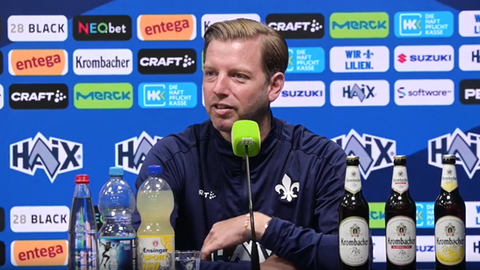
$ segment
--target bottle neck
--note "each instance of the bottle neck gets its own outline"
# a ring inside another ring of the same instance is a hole
[[[361,179],[359,170],[358,166],[347,166],[346,170],[345,183],[345,191],[349,192],[350,193],[355,194],[361,191],[362,187]]]
[[[91,197],[91,196],[88,184],[76,184],[76,186],[74,192],[74,197],[81,198],[87,198]]]
[[[443,167],[441,179],[441,189],[442,189],[448,192],[451,192],[458,188],[458,184],[455,165],[448,164],[444,164]]]
[[[398,165],[393,167],[393,171],[392,182],[391,187],[392,191],[402,194],[408,191],[409,189],[408,177],[407,172],[406,166]]]

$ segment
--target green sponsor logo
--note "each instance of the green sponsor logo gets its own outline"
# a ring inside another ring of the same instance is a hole
[[[334,13],[330,16],[329,25],[330,35],[332,38],[341,39],[370,38],[386,38],[389,34],[389,17],[387,13],[383,12],[368,12],[366,13]]]
[[[385,203],[369,203],[369,212],[370,210],[369,217],[369,227],[372,229],[381,229],[385,228]]]
[[[133,105],[133,86],[128,83],[79,83],[74,86],[74,106],[78,109],[130,109]]]

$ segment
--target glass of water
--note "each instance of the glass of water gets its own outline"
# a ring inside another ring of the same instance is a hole
[[[199,270],[200,268],[200,251],[196,251],[191,250],[187,251],[175,251],[175,269],[178,270]]]

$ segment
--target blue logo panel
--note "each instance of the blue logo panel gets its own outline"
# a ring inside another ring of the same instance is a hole
[[[395,14],[394,25],[394,30],[396,37],[403,38],[425,38],[448,37],[452,37],[454,30],[454,15],[448,11],[442,12],[400,12]]]
[[[197,88],[195,83],[185,83],[143,83],[139,85],[138,92],[138,103],[141,108],[147,109],[170,108],[194,108],[197,104]]]
[[[286,73],[320,73],[324,71],[325,67],[325,52],[323,48],[319,47],[289,47],[289,61]]]
[[[434,228],[434,202],[416,202],[416,209],[417,213],[416,222],[416,227],[419,228]]]

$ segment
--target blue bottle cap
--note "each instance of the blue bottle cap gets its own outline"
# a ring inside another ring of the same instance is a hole
[[[149,175],[160,175],[162,171],[162,167],[159,165],[152,165],[148,167],[147,171]]]
[[[123,168],[119,167],[110,167],[109,170],[109,175],[112,176],[123,176],[124,174]]]

